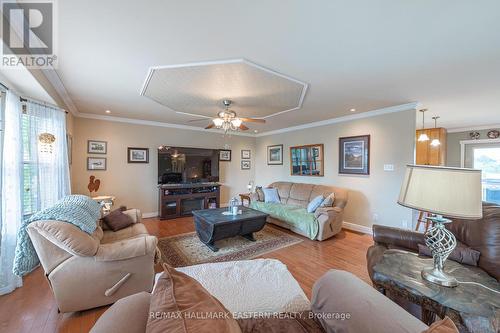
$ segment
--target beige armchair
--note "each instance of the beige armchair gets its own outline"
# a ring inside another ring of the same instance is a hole
[[[149,235],[145,227],[141,222],[141,214],[139,210],[132,209],[124,212],[132,217],[134,224],[116,232],[105,230],[99,226],[93,234],[89,235],[70,223],[52,220],[32,222],[28,227],[28,232],[55,297],[60,312],[73,312],[110,304],[121,298],[143,291],[151,292],[154,281],[154,265],[157,257],[156,252],[157,238]]]

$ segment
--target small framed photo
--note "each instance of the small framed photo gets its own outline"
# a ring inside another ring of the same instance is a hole
[[[251,169],[251,161],[249,160],[242,160],[241,163],[241,169],[243,170],[247,170]]]
[[[348,174],[369,175],[370,171],[370,135],[360,135],[362,136],[343,137],[339,138],[339,174]]]
[[[220,150],[219,153],[219,160],[222,161],[231,161],[231,150]]]
[[[87,160],[87,170],[105,171],[106,169],[106,158],[98,157],[88,157]]]
[[[87,143],[87,152],[91,154],[106,154],[107,152],[107,142],[105,141],[88,140]]]
[[[127,162],[130,163],[149,163],[149,148],[128,147],[127,150]]]
[[[241,150],[241,158],[244,159],[250,159],[251,157],[251,150]]]
[[[277,145],[267,146],[267,164],[270,165],[282,165],[283,163],[283,146],[284,145],[281,144]]]

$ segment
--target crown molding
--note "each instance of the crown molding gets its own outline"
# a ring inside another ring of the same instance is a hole
[[[232,132],[231,135],[250,137],[260,137],[288,132],[310,128],[345,122],[360,119],[398,112],[418,109],[420,104],[417,102],[414,102],[405,104],[374,110],[357,114],[334,118],[316,122],[265,132],[256,134],[240,132]],[[222,131],[215,129],[207,130],[200,127],[178,124],[163,122],[145,120],[102,115],[97,114],[77,112],[73,114],[77,117],[99,120],[132,124],[170,128],[198,131],[209,133],[220,134]]]
[[[324,120],[286,128],[264,132],[254,135],[257,137],[261,137],[283,133],[305,129],[323,126],[332,124],[345,122],[360,119],[404,111],[413,110],[417,110],[421,104],[417,102],[413,102],[411,103],[403,104],[369,111],[357,114],[350,115]]]
[[[92,119],[106,121],[125,123],[139,125],[153,126],[160,127],[181,129],[188,130],[204,132],[204,133],[221,134],[222,132],[221,130],[213,129],[208,130],[200,127],[169,123],[163,122],[144,120],[111,116],[101,115],[89,113],[83,113],[79,112],[74,116],[81,118]],[[254,134],[239,132],[231,132],[230,135],[242,136],[249,137],[255,137]]]
[[[447,129],[447,132],[450,133],[467,132],[472,131],[483,130],[498,129],[500,128],[500,124],[495,124],[491,125],[484,125],[468,127],[457,128],[453,128]]]

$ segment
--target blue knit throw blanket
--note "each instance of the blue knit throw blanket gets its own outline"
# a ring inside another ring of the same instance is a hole
[[[24,220],[18,232],[13,271],[15,275],[22,276],[32,271],[39,263],[39,259],[27,232],[27,227],[32,221],[51,220],[55,220],[67,222],[76,226],[86,233],[91,234],[96,230],[97,225],[97,221],[100,217],[100,205],[89,197],[84,195],[70,195],[61,199],[53,206],[45,209],[34,214],[28,219]]]

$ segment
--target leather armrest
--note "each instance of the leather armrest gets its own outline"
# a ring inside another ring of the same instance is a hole
[[[142,215],[140,210],[138,209],[129,209],[124,211],[123,212],[123,213],[129,215],[132,219],[134,223],[141,223],[142,221]]]
[[[110,243],[102,244],[100,245],[94,258],[97,261],[109,261],[124,260],[146,255],[155,255],[156,253],[157,238],[153,236],[143,235],[144,236],[132,238]]]
[[[419,232],[397,228],[385,226],[377,225],[373,225],[373,238],[376,244],[391,245],[397,247],[415,251],[418,251],[418,244],[425,244],[424,234]]]

